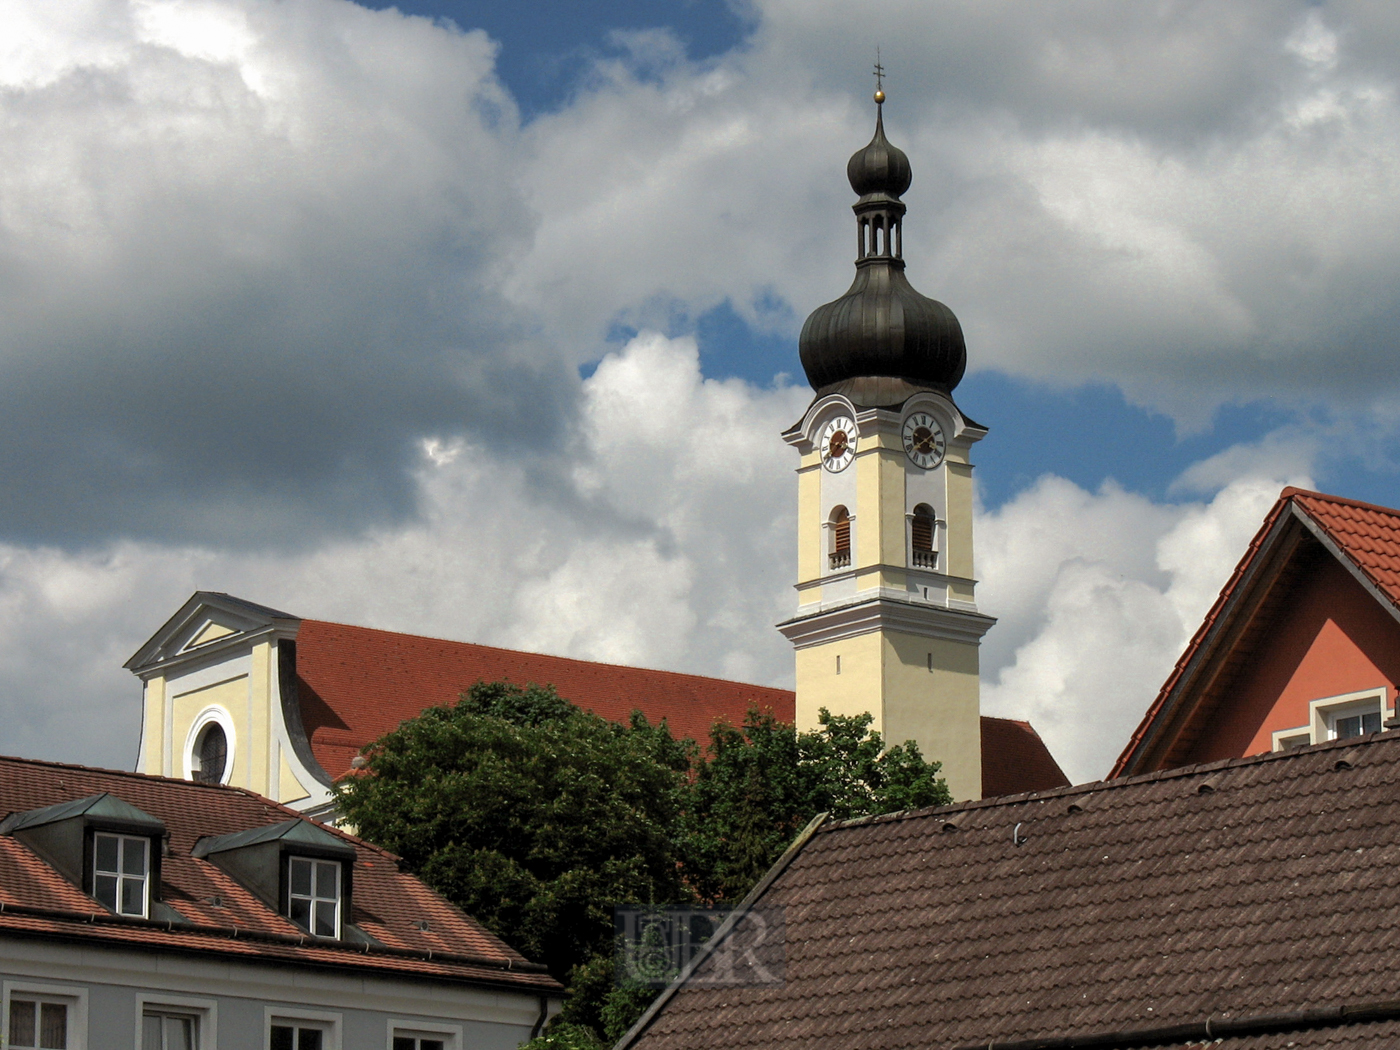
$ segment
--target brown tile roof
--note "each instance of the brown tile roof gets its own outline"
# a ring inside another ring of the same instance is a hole
[[[823,1050],[968,1047],[1046,1039],[1389,1001],[1391,1018],[1399,1015],[1400,941],[1400,735],[1395,733],[1058,790],[821,827],[754,903],[756,910],[784,923],[769,940],[785,942],[784,983],[738,987],[681,986],[632,1040],[636,1050],[678,1050],[704,1044],[740,1048]],[[1394,1045],[1395,1021],[1264,1039],[1230,1037],[1230,1046]],[[1120,1037],[1104,1046],[1142,1045]],[[713,961],[698,966],[697,978],[712,971]]]
[[[211,862],[190,856],[198,838],[258,828],[299,816],[295,812],[244,789],[17,758],[0,758],[0,817],[106,792],[163,821],[170,838],[161,868],[163,900],[188,920],[185,926],[121,918],[109,914],[14,837],[0,836],[0,931],[215,954],[246,959],[348,968],[361,972],[488,983],[533,992],[559,992],[559,987],[549,976],[409,874],[399,872],[396,856],[333,828],[328,829],[356,850],[353,890],[354,923],[380,943],[380,947],[314,940]]]
[[[1295,510],[1315,527],[1315,533],[1369,585],[1368,589],[1381,600],[1400,608],[1400,510],[1291,487],[1284,488],[1201,624],[1109,773],[1110,778],[1142,770],[1138,764],[1146,741],[1167,714],[1187,680],[1193,665],[1205,658],[1208,649],[1232,613],[1234,606],[1256,569],[1263,568],[1270,545],[1279,534],[1280,520]]]
[[[303,722],[316,759],[333,779],[345,773],[358,750],[428,707],[455,702],[460,694],[478,681],[506,680],[519,684],[549,684],[572,703],[614,721],[625,721],[636,708],[655,724],[666,718],[674,735],[707,742],[711,725],[720,718],[739,725],[751,704],[774,712],[784,722],[794,718],[794,693],[786,690],[686,674],[585,661],[304,619],[297,635],[297,667]]]

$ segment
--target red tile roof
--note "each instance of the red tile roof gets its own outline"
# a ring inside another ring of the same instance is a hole
[[[1259,562],[1280,521],[1293,508],[1312,522],[1323,541],[1330,540],[1335,553],[1356,569],[1380,599],[1400,608],[1400,510],[1393,509],[1289,486],[1282,492],[1153,702],[1108,776],[1114,777],[1137,771],[1133,766],[1134,759],[1171,704],[1194,662],[1203,654],[1214,635],[1232,611],[1232,603]]]
[[[791,724],[795,717],[795,695],[792,691],[686,674],[579,660],[304,619],[296,639],[296,662],[302,721],[317,760],[333,779],[343,775],[362,748],[428,707],[452,703],[476,682],[504,680],[520,684],[549,684],[575,705],[616,721],[624,721],[638,709],[654,724],[666,719],[674,735],[706,743],[715,720],[741,724],[750,706],[756,706]],[[983,795],[1010,794],[1059,786],[1069,782],[1033,728],[1026,722],[982,717]]]
[[[1057,788],[1070,783],[1033,727],[1026,721],[981,716],[982,745],[982,794],[984,798]]]
[[[64,937],[310,965],[347,967],[367,975],[374,971],[400,976],[469,981],[547,993],[561,990],[549,976],[409,874],[399,871],[395,855],[333,828],[324,829],[355,848],[352,922],[380,943],[378,947],[313,939],[210,861],[190,856],[198,838],[258,828],[299,816],[295,812],[244,789],[17,758],[0,758],[0,817],[106,792],[161,820],[169,833],[169,853],[161,859],[162,899],[188,921],[182,926],[112,916],[14,837],[0,836],[0,931]]]
[[[704,962],[635,1037],[629,1050],[686,1050],[703,1044],[747,1050],[876,1050],[1077,1045],[1053,1040],[1120,1033],[1091,1044],[1107,1048],[1139,1045],[1261,1047],[1341,1045],[1396,1046],[1400,867],[1400,734],[1389,733],[1043,793],[825,826],[817,830],[751,905],[769,920],[759,958],[780,970],[781,984],[703,985],[714,964]],[[1307,1009],[1326,1011],[1311,1024],[1299,1020],[1248,1036],[1236,1031],[1220,1045],[1205,1036],[1204,1022],[1242,1021]],[[1337,1009],[1385,1003],[1381,1024],[1349,1024]],[[1193,1026],[1197,1037],[1132,1038],[1174,1025]],[[742,966],[742,951],[726,957]]]
[[[739,725],[751,704],[773,712],[781,721],[794,720],[794,695],[791,691],[700,676],[578,660],[303,619],[296,640],[296,659],[303,723],[316,758],[333,779],[343,774],[360,749],[426,708],[455,702],[461,693],[477,682],[504,680],[519,684],[553,685],[560,694],[578,706],[612,720],[624,721],[637,709],[655,724],[665,719],[676,736],[707,742],[712,724],[720,718]]]

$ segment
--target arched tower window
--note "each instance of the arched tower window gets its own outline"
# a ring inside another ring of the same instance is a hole
[[[193,779],[200,782],[217,784],[222,783],[226,769],[228,750],[227,737],[222,727],[216,722],[210,722],[202,731],[194,749],[194,754],[199,767],[193,771]]]
[[[829,563],[831,568],[835,569],[849,566],[851,561],[851,519],[846,507],[839,505],[832,510],[830,517],[830,546]]]
[[[931,507],[926,504],[920,504],[914,508],[911,522],[912,560],[914,567],[937,569],[937,552],[934,545],[936,518]]]

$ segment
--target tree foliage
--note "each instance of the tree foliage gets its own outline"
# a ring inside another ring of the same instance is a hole
[[[824,811],[839,819],[946,803],[950,799],[936,763],[925,762],[913,742],[886,749],[869,716],[843,717],[821,713],[821,729],[803,734],[753,708],[741,726],[714,725],[706,752],[635,713],[623,726],[578,709],[550,688],[497,683],[476,684],[454,705],[427,709],[366,749],[367,767],[336,786],[339,809],[362,836],[402,856],[408,869],[530,958],[541,961],[572,990],[563,1014],[533,1050],[587,1050],[620,1037],[656,994],[654,988],[614,984],[614,908],[729,907],[741,899],[813,816]]]

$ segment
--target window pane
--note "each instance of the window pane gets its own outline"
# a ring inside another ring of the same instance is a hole
[[[161,1017],[147,1014],[143,1017],[142,1034],[142,1050],[163,1050],[161,1038]]]
[[[1362,715],[1361,733],[1366,734],[1378,732],[1381,730],[1381,716],[1379,712],[1372,712]]]
[[[314,931],[317,935],[331,937],[336,936],[336,904],[332,901],[316,901],[316,926]]]
[[[39,1046],[48,1050],[65,1050],[67,1043],[66,1034],[67,1008],[64,1004],[44,1003],[40,1007],[40,1033]]]
[[[145,912],[145,879],[129,878],[122,878],[121,883],[121,913],[127,915],[143,916]]]
[[[1341,739],[1346,739],[1359,736],[1361,732],[1361,721],[1360,716],[1349,716],[1336,719],[1334,723],[1336,738]]]
[[[298,1050],[321,1050],[322,1044],[322,1032],[318,1029],[303,1028],[299,1029]]]
[[[36,1004],[28,1001],[12,1000],[10,1006],[9,1031],[9,1042],[12,1047],[35,1047],[36,1024],[35,1020]]]
[[[193,1036],[194,1022],[192,1018],[182,1017],[166,1017],[164,1021],[165,1031],[165,1043],[164,1050],[194,1050],[194,1040]]]
[[[302,899],[291,899],[289,910],[291,920],[302,927],[309,930],[311,926],[311,901]]]
[[[393,1037],[392,1050],[415,1050],[415,1041],[412,1037],[398,1036]]]
[[[101,871],[118,872],[118,840],[115,836],[105,835],[95,835],[95,843],[96,869]]]
[[[339,865],[335,863],[319,862],[316,864],[317,878],[316,896],[323,898],[338,899]]]
[[[305,860],[293,858],[290,862],[290,884],[292,893],[308,896],[311,894],[311,863]]]
[[[146,854],[148,843],[146,839],[124,838],[122,842],[122,873],[130,875],[144,875],[146,871]]]
[[[441,1040],[435,1040],[425,1039],[420,1041],[420,1050],[444,1050],[444,1042]]]
[[[270,1050],[294,1050],[294,1029],[288,1026],[273,1025],[271,1029]]]
[[[117,886],[118,880],[116,876],[102,875],[96,875],[94,879],[94,896],[102,904],[113,911],[117,911]]]

